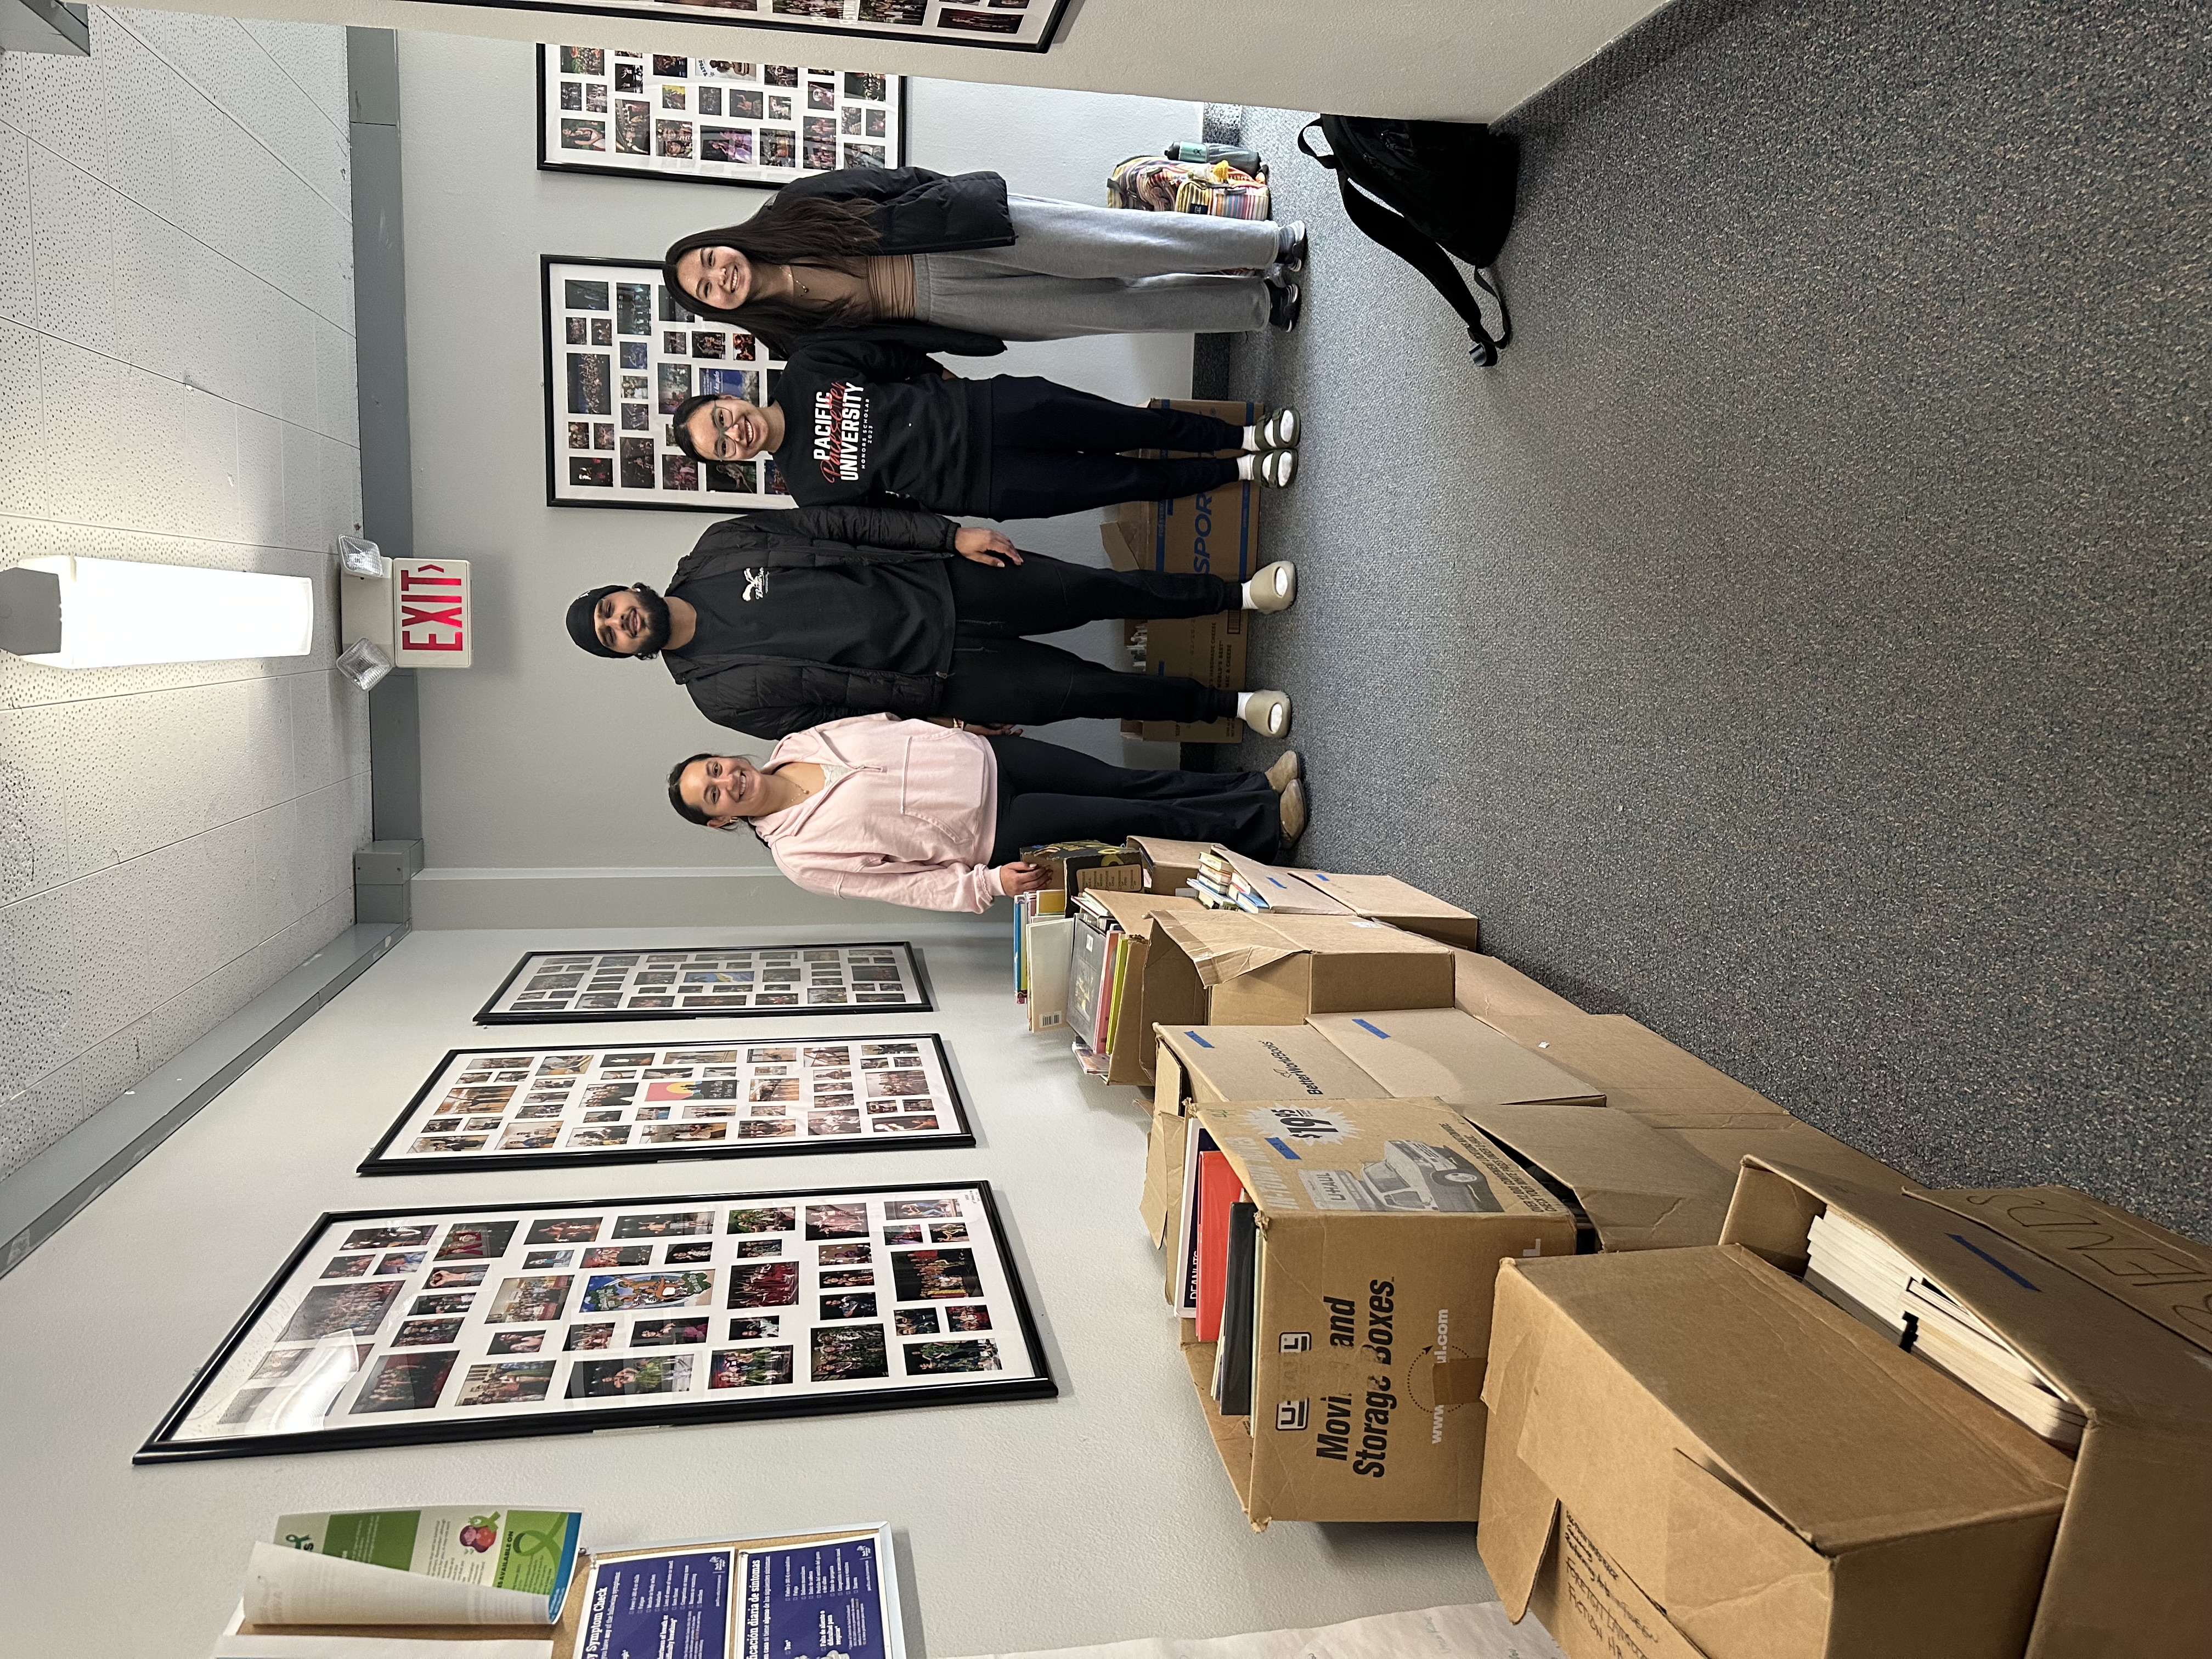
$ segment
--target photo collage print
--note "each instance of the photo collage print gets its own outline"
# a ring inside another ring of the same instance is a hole
[[[839,1396],[880,1394],[888,1406],[919,1391],[1004,1383],[1028,1395],[1052,1392],[983,1185],[972,1184],[331,1218],[213,1369],[147,1443],[140,1460],[219,1453],[224,1443],[299,1436],[305,1443],[466,1437],[473,1423],[521,1416],[541,1426],[608,1426],[607,1415],[672,1407],[676,1415],[793,1414]]]
[[[973,1142],[936,1036],[875,1036],[864,1042],[791,1038],[669,1045],[449,1054],[361,1170],[363,1174],[649,1158],[675,1154],[812,1152]]]
[[[812,1013],[927,1012],[931,1009],[910,945],[895,943],[811,946],[776,946],[528,953],[476,1018],[477,1024],[700,1017],[719,1014],[770,1014],[802,1009]]]
[[[540,46],[542,167],[614,173],[768,186],[838,167],[903,166],[902,80],[888,75],[570,46]]]

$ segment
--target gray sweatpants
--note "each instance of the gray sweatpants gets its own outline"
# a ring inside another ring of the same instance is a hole
[[[1043,198],[1009,196],[1009,210],[1017,240],[1011,246],[914,256],[916,319],[1010,340],[1039,340],[1084,335],[1159,331],[1237,332],[1265,328],[1269,313],[1268,289],[1261,275],[1219,275],[1234,270],[1264,271],[1276,258],[1279,232],[1273,222],[1094,207]]]

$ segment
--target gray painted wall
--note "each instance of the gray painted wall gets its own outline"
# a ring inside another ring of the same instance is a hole
[[[700,912],[699,878],[766,861],[750,835],[715,836],[678,821],[666,806],[662,780],[672,759],[705,747],[762,753],[766,746],[705,723],[657,665],[607,663],[576,651],[560,626],[566,602],[599,582],[664,578],[713,517],[703,514],[550,508],[544,505],[538,256],[544,252],[650,258],[682,231],[749,216],[767,194],[722,186],[547,174],[534,164],[535,54],[519,43],[404,33],[399,39],[415,540],[418,553],[471,558],[479,628],[472,669],[419,673],[427,873],[416,888],[418,926],[484,926],[550,921],[682,921]],[[1098,200],[1112,163],[1200,129],[1198,106],[1138,98],[922,81],[909,83],[911,159],[945,172],[994,167],[1028,193]],[[1003,357],[952,363],[979,371],[1043,374],[1128,400],[1188,392],[1191,337],[1176,335],[1018,345]],[[775,874],[713,883],[713,915],[754,913],[789,920],[864,914],[790,890]],[[1094,563],[1102,560],[1094,514],[1024,526],[1023,544]],[[1103,722],[1076,722],[1046,733],[1118,759],[1119,735]],[[1102,625],[1067,639],[1102,655],[1110,630]]]

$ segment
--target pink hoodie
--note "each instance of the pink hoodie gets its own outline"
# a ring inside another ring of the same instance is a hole
[[[982,737],[879,713],[832,721],[794,733],[778,742],[763,769],[798,762],[853,769],[799,805],[753,820],[780,867],[795,884],[817,892],[943,910],[983,912],[1001,892],[988,863],[994,839],[998,782],[995,755]]]

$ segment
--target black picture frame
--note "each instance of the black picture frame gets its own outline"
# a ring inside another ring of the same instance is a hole
[[[957,1129],[860,1139],[851,1142],[831,1139],[760,1141],[717,1145],[694,1143],[530,1152],[494,1152],[398,1159],[386,1157],[459,1058],[471,1054],[495,1054],[507,1051],[499,1047],[449,1049],[440,1060],[356,1171],[362,1176],[583,1167],[617,1164],[974,1147],[976,1139],[949,1050],[939,1033],[871,1031],[847,1036],[750,1035],[730,1041],[740,1044],[902,1042],[927,1043],[937,1058]],[[559,1053],[592,1053],[631,1050],[645,1045],[631,1043],[561,1043]],[[694,1047],[697,1040],[679,1044],[659,1043],[656,1047]]]
[[[536,46],[537,167],[550,173],[757,190],[776,193],[787,183],[816,175],[823,169],[798,168],[769,170],[783,173],[784,177],[730,178],[663,170],[653,167],[624,166],[564,159],[564,155],[587,155],[592,152],[574,151],[556,154],[549,145],[551,112],[547,107],[548,88],[559,75],[550,56],[558,44],[538,43]],[[885,79],[897,83],[896,132],[889,137],[896,152],[887,157],[885,166],[895,168],[907,165],[910,147],[910,77],[887,74]]]
[[[132,1456],[133,1465],[204,1462],[238,1457],[504,1439],[628,1428],[757,1420],[1056,1396],[1059,1391],[990,1182],[980,1179],[732,1193],[636,1196],[510,1204],[474,1204],[326,1212],[319,1216]],[[363,1222],[540,1214],[576,1210],[737,1204],[755,1206],[782,1200],[972,1192],[981,1204],[1030,1376],[989,1382],[892,1389],[791,1399],[703,1398],[702,1403],[640,1405],[615,1411],[557,1411],[529,1416],[377,1425],[368,1424],[308,1431],[176,1441],[172,1437],[276,1298],[335,1225]]]
[[[726,515],[757,507],[787,508],[796,504],[787,494],[761,489],[751,493],[703,491],[696,495],[662,495],[658,483],[651,494],[611,494],[607,499],[564,493],[560,475],[562,428],[576,417],[560,407],[561,383],[557,379],[553,324],[558,312],[553,295],[556,268],[597,269],[631,272],[658,287],[662,286],[660,262],[596,256],[540,254],[540,327],[547,506],[562,509],[681,512]],[[672,449],[658,436],[664,423],[654,398],[645,433],[653,440],[655,458],[665,462]],[[771,354],[750,361],[762,377],[764,398],[772,377],[783,370],[784,360]],[[701,319],[686,311],[690,321],[709,331],[744,332],[732,325]],[[760,467],[764,480],[769,457],[744,465]],[[616,491],[611,455],[611,483],[602,488]],[[611,400],[611,411],[620,409],[621,400]],[[664,332],[656,313],[655,335]],[[653,355],[648,339],[648,362]]]
[[[623,5],[578,3],[574,0],[455,0],[457,3],[493,9],[695,23],[731,30],[758,30],[778,33],[899,40],[985,49],[1038,52],[1048,51],[1055,42],[1071,0],[1036,0],[1044,21],[1031,40],[1009,41],[956,30],[927,31],[916,27],[886,24],[863,26],[775,21],[772,14],[736,15],[722,9],[678,3]]]
[[[767,945],[617,947],[537,950],[526,952],[471,1019],[477,1026],[561,1024],[705,1018],[811,1018],[873,1015],[903,1016],[936,1012],[921,950],[908,941],[838,941]],[[799,1006],[754,1008],[525,1011],[499,1010],[498,1005],[536,960],[546,957],[629,956],[718,950],[763,951],[828,950],[894,950],[904,952],[918,1000],[900,1004]]]

